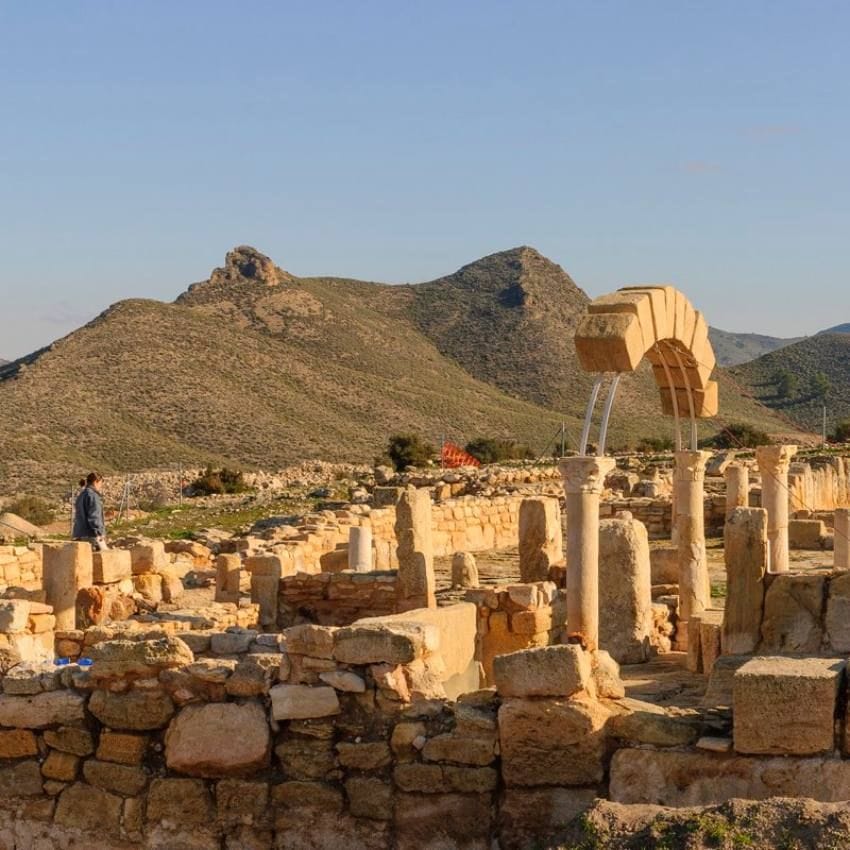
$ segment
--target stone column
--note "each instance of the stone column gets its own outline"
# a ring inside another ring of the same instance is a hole
[[[705,465],[711,453],[702,451],[680,451],[675,453],[675,467],[677,510],[677,526],[680,612],[676,640],[676,648],[682,650],[687,649],[688,633],[688,621],[692,614],[698,614],[710,606],[710,588],[705,547],[704,520],[704,487]]]
[[[519,515],[519,569],[522,582],[548,581],[550,565],[563,563],[563,544],[561,530],[560,506],[557,499],[549,497],[532,497],[521,500]]]
[[[231,603],[238,604],[240,592],[240,574],[242,562],[240,556],[236,554],[221,554],[216,558],[215,601],[222,603]]]
[[[408,487],[402,493],[396,505],[395,533],[397,542],[398,572],[397,595],[397,607],[400,612],[420,608],[436,608],[435,587],[435,577],[433,563],[431,500],[428,490]]]
[[[569,634],[580,634],[588,650],[596,650],[599,646],[599,502],[606,474],[614,468],[614,458],[585,456],[560,459],[559,465],[566,496],[567,534],[567,625]]]
[[[761,505],[767,512],[768,557],[768,572],[773,573],[783,573],[789,571],[789,540],[788,536],[789,506],[788,473],[791,460],[799,448],[794,445],[757,446],[756,453],[757,461],[762,480],[762,490]]]
[[[834,527],[834,566],[835,570],[845,571],[850,570],[850,509],[846,508],[839,508],[835,510]]]
[[[768,547],[767,540],[768,520],[766,510],[759,508],[736,508],[727,520],[724,530],[724,552],[727,580],[725,610],[721,640],[723,654],[747,654],[756,651],[760,638],[765,594],[764,577],[767,570]]]
[[[652,625],[652,608],[649,541],[645,525],[637,519],[603,519],[600,525],[599,577],[600,622],[599,631],[600,647],[605,650],[620,664],[642,663],[648,660]]]
[[[372,528],[368,525],[361,526],[351,526],[349,530],[348,555],[348,568],[360,572],[370,572],[373,568],[372,541]]]
[[[43,548],[43,583],[46,604],[53,606],[53,613],[56,619],[55,626],[57,630],[72,630],[76,628],[76,603],[78,591],[93,584],[93,550],[89,543],[74,542],[66,544],[45,544]]]
[[[731,463],[726,468],[724,473],[726,486],[726,519],[727,521],[736,507],[749,507],[749,469],[746,465],[738,463]]]

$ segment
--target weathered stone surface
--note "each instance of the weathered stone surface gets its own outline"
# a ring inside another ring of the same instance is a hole
[[[215,601],[222,602],[237,603],[240,595],[240,575],[242,564],[240,556],[236,554],[221,554],[216,558]]]
[[[149,824],[159,823],[168,828],[182,827],[208,824],[215,815],[209,793],[204,782],[198,779],[159,778],[152,780],[148,794],[147,811],[147,820]]]
[[[277,680],[282,661],[287,660],[285,656],[281,656],[271,653],[253,653],[245,656],[239,661],[231,676],[227,679],[225,687],[228,694],[241,697],[264,696],[268,694],[271,687]]]
[[[349,626],[338,630],[335,636],[334,659],[342,663],[360,665],[380,663],[399,664],[408,664],[423,654],[428,640],[428,631],[426,626],[403,623],[384,622]]]
[[[734,746],[738,753],[759,754],[808,755],[831,752],[834,748],[834,723],[836,699],[846,664],[844,659],[820,658],[756,657],[742,665],[733,676],[733,692]]]
[[[271,746],[270,730],[265,712],[258,703],[212,703],[204,705],[190,705],[181,710],[171,722],[165,737],[166,763],[170,769],[193,776],[212,777],[247,774],[268,764]]]
[[[55,822],[59,825],[97,834],[116,834],[119,829],[122,807],[121,798],[98,788],[82,783],[75,783],[65,789],[59,797],[55,815]]]
[[[162,576],[157,573],[145,573],[133,576],[133,584],[135,592],[141,595],[148,603],[155,604],[163,601],[162,586]]]
[[[97,584],[103,584],[119,582],[132,576],[132,558],[129,551],[117,549],[112,549],[93,553],[93,581]]]
[[[600,698],[619,699],[625,695],[625,688],[621,678],[619,664],[604,650],[597,650],[591,654],[591,662],[592,676],[596,691],[596,695]]]
[[[703,751],[686,751],[621,748],[614,755],[611,767],[609,794],[611,801],[628,804],[651,804],[680,807],[720,804],[734,798],[758,800],[774,797],[801,797],[827,802],[850,800],[850,761],[828,757],[791,758],[772,756],[736,756]]]
[[[284,775],[289,779],[299,781],[322,780],[331,780],[340,778],[337,759],[330,740],[303,738],[299,736],[285,736],[275,745],[275,754],[280,761]]]
[[[641,663],[649,659],[652,618],[651,577],[648,535],[644,524],[634,519],[608,519],[600,521],[599,564],[599,644],[619,663]]]
[[[45,743],[52,748],[83,757],[90,755],[94,752],[94,742],[91,734],[87,729],[71,727],[61,727],[55,730],[47,730],[44,734]]]
[[[271,797],[274,804],[293,809],[307,809],[318,808],[337,815],[343,809],[343,801],[342,794],[336,787],[321,782],[301,781],[288,781],[273,786],[271,790]]]
[[[363,693],[366,689],[366,684],[364,679],[360,676],[349,671],[338,670],[334,671],[324,672],[319,674],[319,679],[323,682],[333,687],[338,691],[354,693]]]
[[[822,613],[826,589],[825,578],[820,575],[796,575],[786,573],[772,576],[766,593],[760,645],[758,651],[763,654],[803,653],[816,654],[823,644]]]
[[[398,575],[397,589],[399,610],[409,610],[419,608],[431,608],[436,606],[435,589],[436,584],[433,563],[431,500],[428,490],[408,486],[402,493],[396,505],[395,534],[397,543]]]
[[[286,651],[290,653],[305,655],[316,658],[333,659],[334,639],[336,629],[312,624],[301,624],[284,630],[283,634]]]
[[[601,781],[604,771],[603,758],[605,743],[605,726],[611,711],[595,701],[576,699],[569,700],[508,698],[499,709],[499,726],[503,780],[507,786],[576,785],[591,785]]]
[[[130,551],[133,574],[156,573],[161,569],[167,566],[169,562],[163,541],[153,540],[135,545]]]
[[[395,850],[439,850],[444,847],[456,850],[487,850],[490,845],[491,810],[489,794],[470,795],[450,794],[419,795],[405,793],[397,795],[394,814],[394,821],[397,845]]]
[[[452,557],[452,562],[451,566],[452,574],[452,588],[477,588],[479,585],[479,574],[475,558],[473,554],[468,552],[455,552]]]
[[[149,689],[139,690],[135,689],[125,693],[113,693],[95,689],[89,701],[89,709],[93,715],[105,725],[112,729],[138,731],[158,729],[166,726],[174,713],[174,704],[169,696],[160,689]]]
[[[43,778],[37,760],[26,760],[4,767],[0,767],[0,799],[13,797],[34,796],[41,795]]]
[[[740,654],[754,652],[759,643],[764,605],[764,578],[767,568],[767,513],[762,508],[734,508],[726,522],[724,532],[724,554],[726,566],[727,586],[721,643],[723,654]]]
[[[272,716],[277,720],[316,718],[334,715],[340,713],[339,701],[335,689],[328,686],[313,687],[305,685],[280,684],[272,688],[270,692],[272,703]]]
[[[57,750],[51,750],[42,765],[42,773],[46,779],[49,779],[66,782],[72,782],[76,777],[79,769],[80,757]]]
[[[84,720],[85,697],[75,692],[66,690],[56,690],[29,696],[0,696],[0,725],[28,729],[38,729],[56,725],[81,725]]]
[[[560,842],[551,841],[555,834],[564,829],[587,810],[593,803],[596,796],[596,788],[555,788],[527,789],[509,788],[504,791],[499,806],[499,834],[501,845],[508,850],[531,850],[536,847],[558,846]]]
[[[125,765],[90,759],[83,764],[83,774],[87,782],[92,785],[125,796],[136,796],[143,791],[147,783],[148,777],[144,770],[140,766]]]
[[[833,576],[829,584],[829,593],[826,610],[825,625],[827,634],[826,639],[832,651],[843,653],[850,653],[850,573],[841,573]]]
[[[495,761],[495,734],[478,737],[472,737],[467,734],[453,733],[445,733],[429,739],[424,746],[422,752],[423,758],[427,761],[447,762],[463,765],[472,765],[485,766]]]
[[[22,631],[26,631],[30,612],[30,601],[21,599],[10,599],[8,600],[0,600],[0,632],[5,633]]]
[[[0,730],[0,759],[14,759],[38,755],[38,748],[36,738],[32,731],[20,729]]]
[[[76,625],[76,605],[77,593],[80,588],[91,586],[93,582],[93,562],[92,549],[89,543],[75,542],[66,544],[45,544],[43,548],[43,565],[45,600],[53,608],[57,629],[74,629]]]
[[[388,766],[391,761],[391,756],[389,745],[384,741],[366,742],[361,743],[341,742],[336,747],[340,764],[346,768],[365,771],[376,770]]]
[[[136,765],[141,763],[147,748],[148,740],[146,736],[127,733],[114,732],[105,728],[101,733],[96,755],[99,760],[129,765]]]
[[[648,745],[664,747],[689,745],[697,740],[699,729],[698,725],[688,722],[682,718],[669,715],[661,706],[630,698],[613,701],[605,704],[613,713],[608,723],[608,732],[613,738],[636,745]]]
[[[90,669],[90,675],[93,680],[126,678],[130,679],[156,677],[161,670],[179,668],[194,662],[194,655],[187,645],[181,639],[170,636],[155,639],[136,641],[123,639],[104,641],[90,648],[87,653],[94,663]]]
[[[655,546],[650,551],[650,565],[651,581],[653,585],[678,585],[679,578],[678,567],[678,546]]]
[[[590,656],[579,645],[556,645],[523,650],[495,657],[493,662],[494,678],[498,692],[503,696],[516,697],[539,696],[557,696],[566,697],[587,689],[591,679]]]
[[[248,651],[259,633],[255,630],[236,627],[230,627],[225,632],[212,634],[210,643],[212,652],[218,655],[231,655],[244,653]]]
[[[519,516],[519,561],[521,582],[544,581],[548,579],[550,566],[564,563],[563,545],[559,504],[557,499],[549,497],[528,497],[521,502]]]
[[[791,519],[788,525],[789,543],[790,549],[823,550],[827,533],[826,526],[822,520],[814,519]]]
[[[379,820],[391,820],[393,815],[393,791],[392,786],[379,778],[367,777],[353,777],[346,780],[345,787],[351,814],[356,817],[362,817]]]

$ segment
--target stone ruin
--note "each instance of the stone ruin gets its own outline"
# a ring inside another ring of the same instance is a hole
[[[299,526],[269,526],[239,537],[209,534],[203,542],[126,539],[102,554],[84,544],[51,542],[0,546],[0,673],[0,847],[195,850],[523,848],[546,846],[600,800],[681,807],[778,796],[850,801],[850,746],[847,741],[846,661],[850,648],[850,496],[844,459],[794,463],[795,446],[759,448],[754,461],[681,448],[672,470],[633,472],[606,456],[570,456],[519,493],[452,494],[449,481],[375,487],[367,503],[307,516]],[[714,391],[701,363],[702,326],[673,290],[644,288],[601,299],[578,334],[596,367],[614,357],[633,368],[650,348],[664,403],[697,413],[712,410]],[[709,580],[708,534],[722,534],[726,586],[723,606],[715,607]],[[646,324],[690,337],[689,347],[675,348],[682,374],[673,376]],[[490,554],[510,551],[511,575],[493,574]],[[653,692],[645,682],[673,674],[675,687]],[[188,603],[210,583],[203,605]]]

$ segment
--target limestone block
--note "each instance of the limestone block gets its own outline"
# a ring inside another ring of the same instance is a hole
[[[400,610],[420,608],[431,608],[436,606],[433,555],[431,500],[427,490],[408,487],[403,492],[396,505],[395,533],[397,542],[398,574],[398,602]]]
[[[222,602],[239,603],[240,577],[242,562],[238,554],[222,554],[217,557],[215,563],[216,570],[215,589],[215,602]]]
[[[557,847],[559,843],[554,839],[591,807],[597,795],[596,788],[544,788],[531,789],[521,788],[509,788],[505,790],[499,804],[499,834],[502,846],[509,848]]]
[[[835,707],[840,684],[846,665],[845,659],[829,658],[794,658],[775,656],[754,658],[741,666],[734,675],[733,690],[734,745],[736,752],[754,754],[808,755],[833,752]]]
[[[764,654],[777,653],[818,653],[823,642],[822,613],[825,591],[825,578],[819,575],[797,575],[784,573],[769,576],[770,583],[766,593],[759,651]]]
[[[13,727],[25,729],[40,729],[55,725],[81,726],[85,716],[85,697],[75,691],[61,690],[54,690],[30,696],[14,696],[4,695],[0,696],[0,726]]]
[[[639,316],[634,313],[589,313],[579,322],[574,340],[579,360],[583,369],[589,372],[632,372],[637,368],[646,350]]]
[[[261,627],[268,628],[276,627],[278,614],[278,598],[280,591],[280,578],[273,575],[266,575],[251,573],[251,601],[259,604],[260,610],[259,618]]]
[[[132,557],[130,551],[117,549],[112,549],[93,553],[93,582],[99,584],[119,582],[132,576]]]
[[[0,730],[0,759],[15,759],[38,755],[39,751],[36,737],[32,731],[20,729]]]
[[[323,717],[335,715],[340,713],[340,706],[336,691],[333,687],[281,684],[270,689],[270,695],[272,702],[272,715],[275,720],[306,719]]]
[[[604,772],[605,727],[611,712],[599,702],[578,699],[564,700],[507,698],[499,708],[499,730],[503,780],[508,787],[553,785],[580,786],[601,782]]]
[[[22,599],[10,599],[8,600],[0,600],[0,632],[4,633],[25,631],[27,629],[30,613],[30,601]]]
[[[268,765],[271,747],[270,730],[265,711],[257,702],[239,703],[214,703],[186,706],[172,719],[165,737],[166,764],[171,769],[188,775],[206,778],[247,774]]]
[[[103,641],[90,648],[88,654],[93,663],[90,669],[90,676],[94,681],[127,678],[131,679],[156,677],[162,670],[178,668],[194,662],[194,655],[185,642],[179,638],[170,636],[148,640],[137,641],[122,639]]]
[[[827,533],[826,527],[823,521],[812,519],[791,519],[788,525],[789,543],[790,549],[815,550],[822,550]]]
[[[88,705],[89,711],[108,728],[119,730],[143,731],[163,728],[167,725],[175,710],[171,698],[161,689],[135,689],[125,693],[113,693],[98,689],[93,692]]]
[[[724,554],[726,566],[727,588],[721,643],[723,654],[740,654],[754,652],[760,640],[764,601],[764,579],[767,568],[767,512],[759,508],[735,508],[726,521],[724,532]]]
[[[392,818],[393,810],[393,786],[378,778],[372,777],[353,777],[346,780],[345,787],[351,814],[356,817],[362,817],[379,820],[388,820]]]
[[[653,585],[660,584],[678,584],[679,580],[678,559],[678,546],[657,546],[650,549],[650,565],[651,581]]]
[[[165,550],[165,543],[160,540],[150,540],[133,546],[130,550],[132,574],[136,575],[147,573],[155,573],[169,564],[169,559]]]
[[[430,639],[433,649],[439,646],[439,634],[437,630],[421,624],[410,624],[388,621],[369,624],[358,624],[336,630],[333,654],[334,659],[342,663],[359,665],[376,663],[407,664],[423,655]]]
[[[831,651],[843,653],[850,653],[850,573],[839,573],[832,578],[829,584],[829,593],[826,610],[825,625],[827,634],[826,638]]]
[[[591,678],[590,656],[578,645],[558,645],[523,650],[495,657],[493,663],[494,679],[499,694],[506,697],[521,697],[542,696],[567,697],[588,689]]]
[[[652,609],[650,563],[648,536],[644,524],[634,519],[607,519],[599,522],[599,634],[600,646],[609,652],[618,663],[641,663],[649,659],[652,624]]]
[[[333,658],[334,640],[334,628],[309,624],[302,624],[284,630],[283,634],[286,651],[292,653],[306,655],[316,658],[329,659]]]
[[[521,581],[525,582],[544,581],[548,579],[550,566],[564,562],[560,509],[558,500],[550,497],[524,498],[520,506],[519,521],[519,564]]]
[[[83,765],[83,776],[90,785],[126,796],[135,796],[141,793],[147,785],[148,775],[142,767],[101,761],[94,759],[87,759]]]
[[[100,736],[96,754],[98,760],[122,764],[133,765],[141,764],[148,745],[148,738],[143,735],[115,732],[104,728]]]
[[[629,698],[624,698],[608,704],[614,713],[609,722],[608,727],[609,734],[620,741],[635,745],[646,745],[664,747],[690,745],[698,738],[699,725],[680,717],[672,716],[662,707],[651,703]]]
[[[152,780],[147,801],[146,814],[148,823],[152,825],[165,821],[184,827],[208,825],[214,819],[214,809],[205,783],[198,779],[158,778]]]
[[[135,592],[139,593],[144,599],[153,604],[161,602],[163,598],[162,589],[162,576],[157,573],[145,573],[133,575],[133,583]]]
[[[455,552],[452,557],[452,562],[451,566],[452,574],[452,588],[477,588],[479,585],[479,578],[477,566],[474,555],[468,552]]]
[[[652,299],[648,292],[621,290],[616,292],[601,296],[593,300],[588,306],[588,313],[624,313],[635,314],[638,318],[642,336],[642,343],[644,352],[652,347],[656,341],[652,309]]]
[[[122,799],[118,796],[82,782],[76,782],[65,789],[60,795],[55,814],[55,823],[60,826],[76,829],[93,834],[118,834],[122,808]]]
[[[76,625],[76,603],[77,593],[80,588],[91,586],[93,582],[93,558],[91,545],[87,543],[71,543],[67,544],[43,544],[45,601],[52,606],[57,629],[74,629]]]
[[[395,850],[421,850],[443,848],[462,848],[466,850],[487,850],[490,846],[489,836],[491,827],[491,794],[429,794],[425,795],[402,793],[397,795],[394,812],[395,836]]]
[[[850,508],[837,508],[835,512],[834,523],[834,563],[835,569],[843,571],[850,570]]]
[[[721,653],[721,638],[723,619],[723,612],[709,609],[699,614],[699,624],[700,634],[699,641],[701,657],[701,670],[706,675],[710,675],[717,659]]]

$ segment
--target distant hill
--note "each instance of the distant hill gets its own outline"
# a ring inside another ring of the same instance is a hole
[[[831,333],[826,331],[729,370],[732,377],[746,387],[758,400],[793,420],[799,427],[816,432],[821,429],[824,402],[816,385],[816,375],[823,372],[828,382],[826,401],[828,416],[828,429],[833,428],[836,422],[850,419],[850,333]],[[778,375],[785,370],[795,376],[798,384],[792,396],[785,398],[778,396]]]
[[[822,331],[818,333],[823,334],[829,334],[833,333],[846,334],[850,334],[850,323],[843,323]]]
[[[561,268],[527,246],[497,253],[430,283],[396,286],[337,278],[296,278],[254,249],[243,246],[228,253],[225,264],[169,304],[139,299],[119,302],[88,324],[46,348],[0,368],[0,491],[63,489],[84,470],[127,471],[183,462],[270,468],[308,458],[372,460],[392,433],[416,431],[437,444],[442,436],[462,443],[481,435],[516,439],[541,452],[564,420],[574,448],[592,381],[579,368],[571,337],[589,299]],[[671,423],[659,415],[659,399],[648,369],[624,379],[611,425],[609,447],[626,447],[647,436],[670,436]],[[788,431],[787,423],[745,396],[720,373],[722,421],[746,421],[772,432]],[[708,422],[703,432],[715,431],[720,424]]]
[[[711,327],[709,334],[718,362],[721,366],[733,366],[753,360],[772,351],[800,341],[803,337],[785,339],[752,333],[737,333],[725,331]]]

